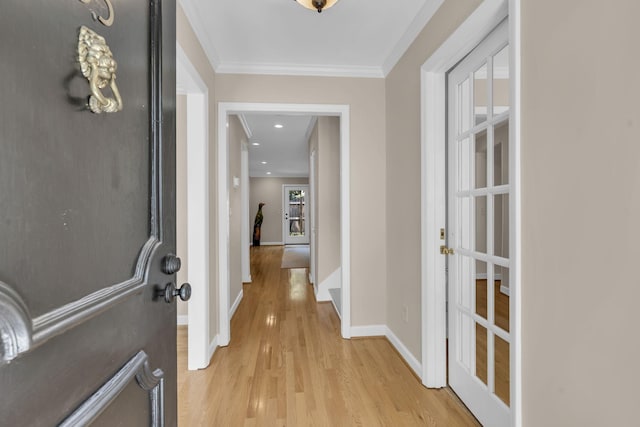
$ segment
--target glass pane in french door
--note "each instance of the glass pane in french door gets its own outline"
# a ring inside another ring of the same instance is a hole
[[[494,344],[495,366],[494,373],[495,377],[494,381],[495,393],[507,406],[510,402],[510,344],[498,336],[495,336]]]
[[[289,220],[288,231],[290,237],[299,237],[305,235],[305,191],[301,190],[289,190],[288,202],[289,206],[288,211],[289,211],[288,220]]]
[[[509,101],[509,50],[508,46],[504,46],[493,58],[493,79],[492,84],[493,88],[492,92],[493,104],[493,114],[496,115],[504,113],[508,111],[510,102]]]
[[[474,72],[474,110],[475,124],[477,125],[483,122],[487,119],[488,103],[488,81],[487,77],[488,71],[488,67],[486,63]]]

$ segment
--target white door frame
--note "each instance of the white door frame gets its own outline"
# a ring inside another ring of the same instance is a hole
[[[219,302],[219,345],[224,346],[230,342],[230,301],[229,254],[230,250],[229,221],[229,185],[228,180],[229,154],[227,121],[230,114],[264,113],[273,114],[296,114],[318,116],[340,116],[340,155],[341,245],[342,289],[341,287],[343,309],[341,321],[341,334],[343,338],[351,338],[350,293],[350,156],[350,110],[348,105],[313,104],[246,103],[220,102],[218,106],[218,169],[217,174],[218,186],[217,190],[218,206],[218,280]]]
[[[311,243],[310,234],[310,217],[311,215],[309,207],[310,206],[309,199],[309,184],[282,184],[282,216],[281,221],[283,225],[282,228],[282,241],[284,245],[297,244],[309,245]],[[307,239],[307,243],[287,243],[289,232],[287,230],[289,226],[289,221],[284,219],[284,215],[287,215],[287,211],[288,203],[286,202],[285,193],[287,187],[293,187],[306,188],[305,204],[303,210],[303,215],[305,226],[305,238]]]
[[[209,335],[209,186],[208,140],[209,136],[208,88],[180,45],[176,42],[177,93],[187,95],[187,200],[188,212],[187,216],[188,280],[191,284],[194,297],[188,301],[188,370],[207,368],[211,355]]]
[[[315,168],[316,151],[312,150],[310,154],[309,181],[309,203],[308,201],[310,228],[309,232],[310,242],[309,244],[310,248],[310,260],[309,281],[314,285],[314,292],[317,296],[318,291],[315,274],[316,266],[316,252],[315,248],[316,236],[315,237],[316,229],[315,225],[317,220],[315,213],[316,200],[315,189],[315,174],[316,166]]]
[[[241,263],[242,279],[243,283],[251,283],[252,280],[250,268],[250,245],[251,241],[250,228],[249,206],[250,200],[249,163],[249,153],[248,142],[243,140],[241,144],[241,175],[240,179],[241,199],[241,218],[242,222],[241,227]],[[247,135],[248,139],[252,135]],[[247,128],[245,126],[245,133]]]
[[[512,228],[510,247],[514,249],[513,264],[511,270],[510,297],[515,305],[512,322],[513,340],[511,344],[511,393],[512,425],[522,426],[521,323],[521,286],[520,172],[520,0],[485,0],[429,58],[421,67],[421,136],[421,181],[422,303],[422,383],[428,387],[446,387],[446,288],[445,257],[440,254],[439,247],[445,243],[440,240],[439,230],[446,227],[446,208],[445,145],[447,132],[446,121],[446,73],[465,56],[509,14],[509,41],[511,48],[511,77],[510,86],[512,113],[510,124],[510,137],[515,147],[510,153],[510,180],[513,184],[511,207],[515,219]]]

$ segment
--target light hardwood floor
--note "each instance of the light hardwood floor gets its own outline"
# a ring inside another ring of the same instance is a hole
[[[199,371],[186,371],[186,327],[178,328],[178,389],[180,426],[467,426],[480,425],[449,389],[430,390],[423,387],[386,338],[375,338],[342,340],[339,319],[330,303],[316,303],[306,269],[280,269],[282,247],[252,247],[252,283],[244,286],[244,298],[231,322],[231,344],[217,350],[208,369]]]

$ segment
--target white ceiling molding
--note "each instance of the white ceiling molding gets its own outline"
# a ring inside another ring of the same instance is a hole
[[[200,79],[199,75],[189,60],[186,54],[178,42],[176,40],[176,93],[179,95],[184,95],[192,93],[200,94],[206,92],[207,88],[203,81]]]
[[[410,46],[422,30],[431,19],[445,0],[435,0],[426,2],[420,11],[415,17],[403,35],[385,61],[382,67],[382,71],[385,78],[388,75]]]
[[[278,64],[253,64],[225,63],[218,66],[215,71],[220,74],[247,74],[270,75],[307,76],[330,77],[378,78],[384,78],[385,76],[381,67],[367,66],[356,67],[334,66],[319,65],[309,66],[305,66],[293,64],[288,65]]]
[[[244,114],[238,114],[238,118],[243,128],[247,138],[248,139],[250,140],[252,138],[253,134]]]
[[[310,121],[309,124],[309,125],[305,134],[305,141],[308,143],[314,128],[315,128],[318,118],[317,116],[313,116]]]
[[[181,5],[188,20],[197,38],[200,42],[207,57],[215,72],[220,65],[221,61],[213,42],[208,36],[205,30],[206,26],[202,21],[202,17],[197,11],[196,7],[193,5],[192,0],[178,0],[179,4]]]

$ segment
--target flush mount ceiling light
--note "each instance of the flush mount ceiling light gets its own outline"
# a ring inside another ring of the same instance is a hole
[[[282,124],[276,124],[275,123],[274,128],[281,129],[284,127]]]
[[[308,9],[317,10],[318,13],[322,12],[322,10],[332,7],[339,0],[294,0]]]

